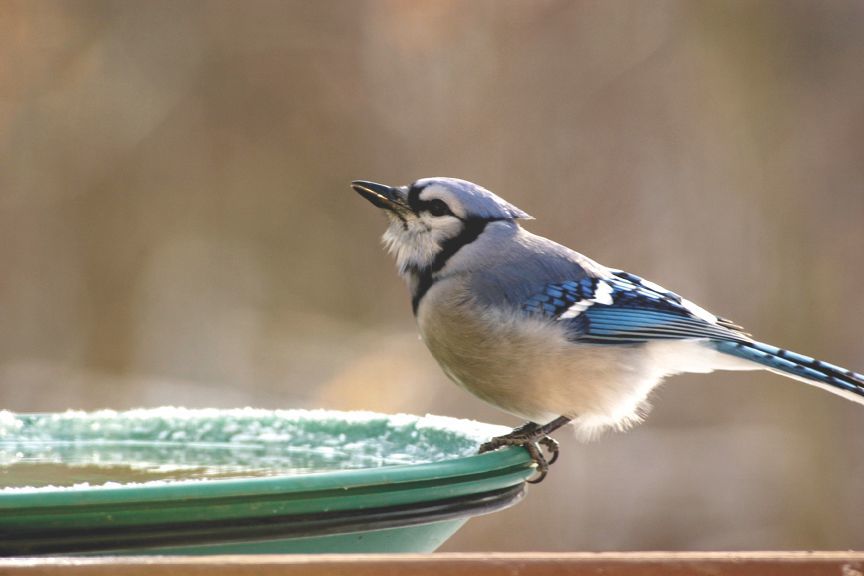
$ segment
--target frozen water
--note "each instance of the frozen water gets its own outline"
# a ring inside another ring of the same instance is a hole
[[[341,412],[320,410],[196,409],[165,407],[118,412],[109,410],[88,413],[77,411],[49,414],[17,414],[0,411],[0,492],[9,491],[166,482],[177,482],[297,474],[434,462],[475,454],[479,443],[508,430],[497,426],[437,416],[387,415],[368,412]]]

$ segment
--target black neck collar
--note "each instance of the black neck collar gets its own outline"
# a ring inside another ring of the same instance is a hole
[[[475,241],[484,230],[491,220],[472,219],[464,221],[464,228],[458,235],[445,241],[441,246],[441,250],[429,266],[410,272],[416,280],[412,297],[412,309],[416,317],[420,301],[425,295],[435,282],[434,275],[443,268],[449,259],[463,247]]]

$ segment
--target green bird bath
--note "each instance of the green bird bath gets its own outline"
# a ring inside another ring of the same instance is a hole
[[[0,412],[0,556],[41,555],[424,552],[432,552],[473,516],[512,506],[524,495],[524,482],[535,470],[526,451],[518,447],[477,455],[479,443],[508,431],[504,427],[433,416],[385,415],[365,412],[234,410],[162,408],[143,410],[25,414]]]

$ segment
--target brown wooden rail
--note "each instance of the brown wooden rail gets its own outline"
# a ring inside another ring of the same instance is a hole
[[[0,576],[108,576],[160,576],[295,576],[486,576],[505,574],[509,576],[542,576],[559,575],[582,576],[732,576],[864,576],[864,552],[802,552],[680,553],[651,552],[647,553],[518,553],[508,554],[492,553],[409,555],[252,555],[244,556],[72,558],[34,558],[0,559]]]

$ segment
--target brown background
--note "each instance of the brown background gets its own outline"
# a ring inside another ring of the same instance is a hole
[[[352,408],[443,414],[516,424],[448,383],[417,339],[407,295],[377,241],[385,220],[346,186],[356,177],[401,185],[422,176],[450,175],[480,182],[538,218],[527,226],[605,262],[652,279],[747,327],[763,340],[864,370],[864,33],[864,4],[855,0],[731,2],[394,1],[262,2],[0,0],[0,407],[20,412],[165,405]],[[864,547],[864,408],[780,377],[758,373],[676,377],[655,395],[656,409],[644,426],[584,446],[562,433],[563,455],[553,474],[516,509],[473,521],[446,546],[446,550],[841,549]]]

